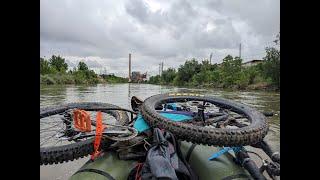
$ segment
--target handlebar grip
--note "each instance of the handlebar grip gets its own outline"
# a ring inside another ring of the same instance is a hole
[[[262,140],[264,141],[261,141],[258,143],[254,145],[252,145],[253,147],[260,148],[271,158],[271,160],[280,164],[280,156],[279,152],[274,152],[271,148],[266,141]]]
[[[266,117],[270,117],[274,115],[273,112],[263,112],[263,113]]]
[[[276,152],[272,154],[271,157],[272,161],[276,162],[280,164],[280,154],[277,152]]]
[[[256,165],[251,159],[249,159],[243,163],[243,167],[247,170],[254,179],[264,180],[266,179],[262,174],[260,171],[260,170]]]
[[[246,152],[242,151],[236,153],[237,158],[239,159],[242,165],[250,174],[254,179],[261,180],[266,180],[266,179],[260,171],[260,170],[254,162],[249,156]]]

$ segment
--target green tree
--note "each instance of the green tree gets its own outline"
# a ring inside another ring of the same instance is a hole
[[[276,40],[274,40],[275,44],[280,46],[280,32],[279,32],[276,37]]]
[[[85,63],[81,61],[78,64],[77,75],[79,78],[80,79],[86,79],[86,80],[91,82],[92,81],[97,78],[97,74],[92,70],[90,70],[86,64],[87,63]]]
[[[212,71],[210,71],[209,79],[209,83],[214,86],[217,87],[222,84],[222,75],[221,71],[218,67],[216,68]]]
[[[277,49],[273,47],[269,47],[267,48],[266,49],[267,55],[263,58],[265,61],[263,65],[262,66],[263,74],[265,78],[270,78],[273,84],[280,88],[280,50]]]
[[[94,84],[100,82],[101,78],[100,80],[97,75],[94,71],[89,69],[87,65],[83,62],[79,62],[78,66],[73,68],[73,70],[69,70],[67,74],[66,71],[68,67],[68,66],[63,57],[53,55],[49,60],[50,61],[46,61],[44,58],[40,58],[40,83],[45,84],[75,84],[73,83],[80,84]]]
[[[160,77],[161,76],[158,75],[150,77],[149,82],[149,83],[154,84],[159,84],[160,82]]]
[[[178,85],[183,85],[187,83],[192,81],[192,79],[193,75],[199,73],[201,70],[201,64],[199,64],[194,58],[190,60],[187,60],[184,65],[181,65],[178,69],[177,75],[174,81],[175,84]]]
[[[43,58],[40,57],[40,74],[48,74],[52,72],[49,62]]]
[[[238,57],[233,58],[230,54],[223,59],[223,61],[221,67],[221,75],[224,87],[229,87],[237,84],[235,83],[239,80],[241,71],[242,60]]]
[[[163,71],[162,75],[161,76],[161,82],[165,84],[168,83],[172,83],[174,79],[176,76],[176,70],[173,68],[168,68],[167,70]]]
[[[246,74],[247,76],[246,75],[248,83],[248,84],[252,84],[256,83],[257,77],[260,76],[261,76],[261,72],[259,72],[259,68],[258,67],[260,66],[256,65],[258,66],[253,66],[245,68],[242,69],[242,73]]]
[[[78,64],[78,70],[81,71],[88,71],[89,70],[88,66],[83,62],[81,60]]]
[[[206,70],[202,71],[196,74],[192,77],[192,84],[195,85],[202,85],[206,83],[209,83],[210,81],[210,72],[209,70],[205,71]]]
[[[266,50],[266,55],[263,59],[264,61],[265,62],[258,66],[258,67],[261,72],[262,76],[267,80],[270,80],[272,83],[274,85],[280,89],[280,49],[278,49],[275,47],[267,47]],[[276,40],[274,41],[276,45],[280,46],[280,33],[276,36]]]
[[[221,64],[210,64],[208,60],[203,60],[200,64],[196,59],[187,60],[184,64],[179,66],[178,70],[171,68],[163,72],[162,76],[157,75],[150,78],[149,83],[158,84],[172,84],[180,86],[183,85],[209,85],[215,87],[237,88],[241,89],[250,88],[265,88],[271,84],[273,84],[280,88],[280,49],[273,47],[269,47],[265,49],[267,54],[263,59],[265,60],[260,64],[244,68],[242,66],[242,59],[238,57],[233,57],[228,55],[223,59]],[[280,45],[280,32],[275,41],[276,45]]]
[[[210,64],[209,60],[206,59],[202,61],[201,66],[201,71],[211,71],[215,69],[216,65],[215,64],[211,65],[213,64]]]
[[[49,63],[51,67],[52,67],[59,72],[64,72],[62,73],[66,72],[67,68],[68,70],[68,66],[66,62],[65,63],[65,59],[59,56],[51,55],[53,56],[49,59]]]

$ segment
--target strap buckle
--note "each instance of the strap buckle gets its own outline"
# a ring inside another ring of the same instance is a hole
[[[211,157],[210,156],[208,160],[211,161],[214,159],[218,158],[218,157],[227,152],[231,150],[232,150],[236,153],[242,150],[244,150],[244,147],[240,146],[241,147],[225,147],[216,153],[214,153]]]

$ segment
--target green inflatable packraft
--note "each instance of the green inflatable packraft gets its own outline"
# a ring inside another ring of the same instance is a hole
[[[209,161],[208,158],[213,154],[219,151],[221,149],[217,147],[201,145],[197,145],[183,141],[180,146],[182,152],[189,163],[199,177],[200,180],[216,180],[247,179],[251,179],[249,174],[246,170],[235,163],[231,154],[229,153],[225,153],[220,156],[213,161]],[[70,180],[104,180],[109,179],[122,180],[126,180],[130,172],[135,166],[137,162],[135,161],[129,161],[119,160],[115,152],[106,152],[105,154],[97,159],[93,162],[89,162],[83,165],[74,175],[70,177]]]

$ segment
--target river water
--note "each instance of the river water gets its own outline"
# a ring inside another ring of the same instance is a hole
[[[181,88],[169,86],[165,86],[144,84],[99,84],[92,86],[77,86],[73,85],[53,86],[41,86],[40,91],[40,106],[42,107],[52,105],[57,105],[70,102],[105,102],[117,105],[124,108],[130,108],[130,100],[133,95],[144,99],[152,95],[170,92],[188,92],[197,93],[205,95],[215,96],[229,99],[248,105],[257,109],[262,112],[273,112],[275,116],[268,117],[270,128],[268,135],[265,138],[270,144],[274,150],[280,151],[280,92],[250,91],[232,91],[212,89]],[[57,164],[44,166],[40,166],[40,178],[43,180],[56,179],[62,180],[67,179],[88,160],[89,156],[88,157],[61,164]]]

